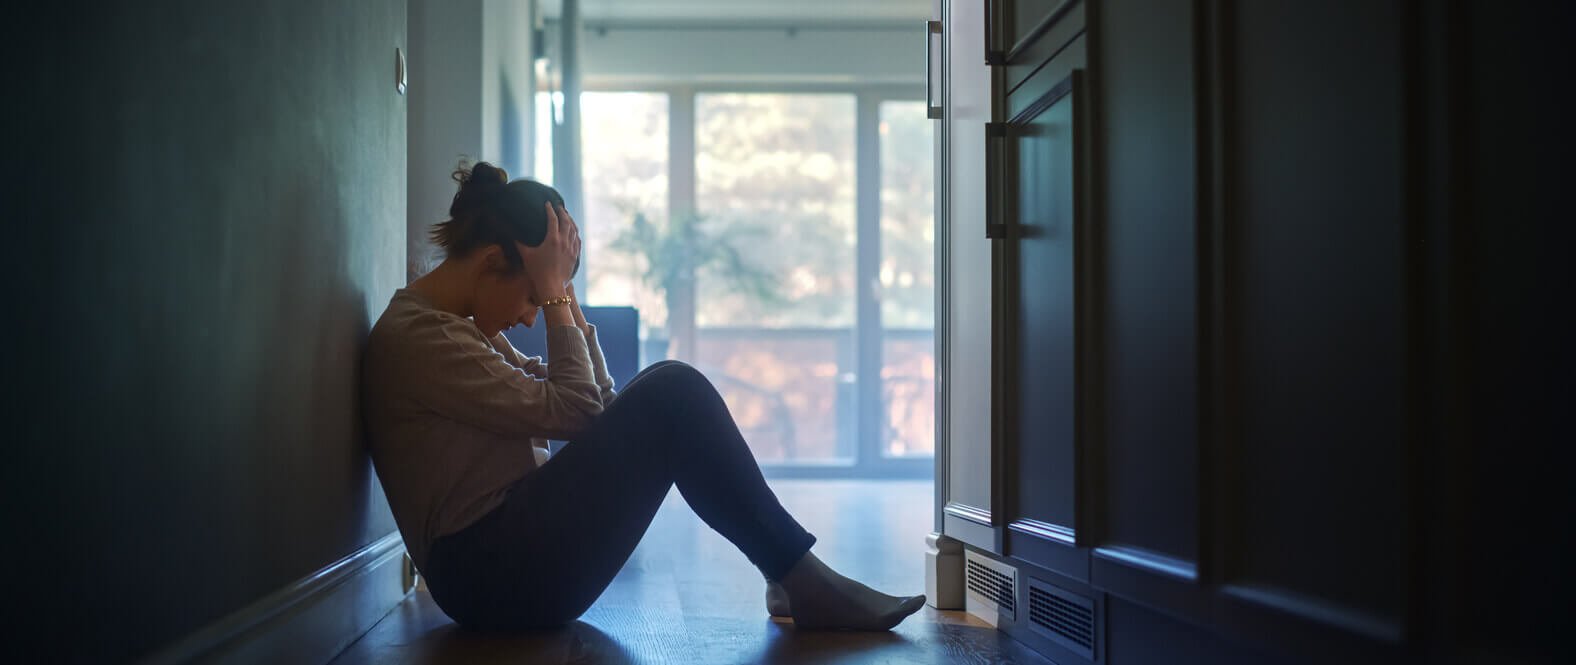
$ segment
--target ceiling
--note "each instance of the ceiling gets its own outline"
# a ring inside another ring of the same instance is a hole
[[[864,24],[890,23],[907,24],[930,18],[932,0],[580,0],[582,19],[587,25],[637,23],[702,24],[712,23],[789,25],[794,24]],[[549,19],[555,19],[561,14],[562,0],[541,0],[543,15]]]

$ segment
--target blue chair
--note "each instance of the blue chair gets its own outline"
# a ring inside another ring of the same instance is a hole
[[[598,339],[603,350],[609,373],[614,380],[616,389],[621,388],[637,374],[640,368],[639,329],[638,309],[628,306],[583,307],[587,322],[596,326]],[[538,318],[535,327],[516,326],[506,331],[505,336],[516,349],[528,356],[540,356],[547,360],[547,350],[545,340],[545,319]]]

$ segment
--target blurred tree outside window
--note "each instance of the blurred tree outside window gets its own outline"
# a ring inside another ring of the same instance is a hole
[[[668,144],[669,102],[667,94],[644,92],[587,92],[582,94],[584,184],[586,201],[584,254],[587,258],[587,302],[600,305],[632,305],[639,309],[643,326],[661,328],[667,326],[667,310],[661,293],[647,285],[642,276],[648,267],[636,254],[614,251],[613,244],[627,231],[636,215],[659,219],[666,217],[668,202]]]
[[[765,231],[746,248],[746,259],[780,276],[786,289],[784,302],[768,303],[732,291],[726,284],[701,281],[698,317],[700,326],[846,328],[854,326],[855,222],[855,97],[847,94],[791,94],[703,93],[696,97],[696,199],[699,212],[722,223]]]
[[[880,223],[882,253],[879,270],[883,348],[882,382],[885,414],[882,453],[891,456],[928,456],[933,454],[935,425],[934,324],[934,185],[932,123],[926,116],[926,104],[921,101],[881,101],[878,126],[881,170]]]
[[[668,147],[669,97],[663,92],[584,92],[581,98],[582,126],[586,128],[581,139],[585,189],[585,211],[571,211],[582,227],[588,286],[585,301],[597,305],[626,305],[638,308],[644,329],[666,327],[667,311],[662,294],[645,283],[642,276],[649,266],[638,256],[612,250],[614,241],[629,228],[636,214],[659,219],[666,217],[668,201]],[[550,95],[561,97],[561,93],[537,93],[537,130],[536,180],[552,184],[551,125],[554,107]]]
[[[852,336],[855,319],[856,222],[855,97],[849,94],[702,93],[696,96],[696,209],[723,225],[752,229],[752,237],[745,247],[745,260],[776,275],[782,285],[782,299],[761,300],[716,279],[697,282],[697,318],[701,331],[697,360],[724,392],[742,427],[754,430],[751,446],[760,460],[802,462],[842,462],[855,457]]]

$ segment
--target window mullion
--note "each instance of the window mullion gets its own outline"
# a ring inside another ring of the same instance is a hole
[[[856,105],[856,199],[857,203],[856,278],[856,430],[858,434],[856,464],[865,468],[880,462],[885,414],[881,371],[883,366],[879,268],[881,258],[880,209],[881,177],[879,124],[879,97],[866,91],[858,95]]]

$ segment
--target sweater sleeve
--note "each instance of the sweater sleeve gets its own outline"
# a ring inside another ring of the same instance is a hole
[[[596,333],[595,325],[587,323],[587,329],[586,340],[592,366],[594,379],[598,387],[604,406],[610,403],[616,395],[614,388],[614,382],[607,369],[605,360]]]
[[[587,324],[588,329],[585,336],[587,349],[589,353],[593,378],[598,387],[600,398],[605,407],[616,395],[614,380],[608,371],[603,353],[596,335],[596,327],[592,324]],[[547,378],[547,365],[543,363],[539,357],[525,355],[514,348],[504,335],[501,333],[492,340],[494,347],[498,348],[500,353],[513,358],[513,363],[528,373],[539,378]]]
[[[583,332],[572,324],[550,328],[546,335],[549,358],[544,379],[507,361],[470,322],[444,320],[413,338],[406,363],[410,394],[419,405],[435,413],[503,436],[569,439],[581,433],[602,410],[599,386],[595,382]]]
[[[526,356],[511,345],[505,335],[501,332],[491,340],[494,347],[508,359],[512,359],[511,363],[536,378],[545,379],[547,375],[546,365],[539,356]]]

